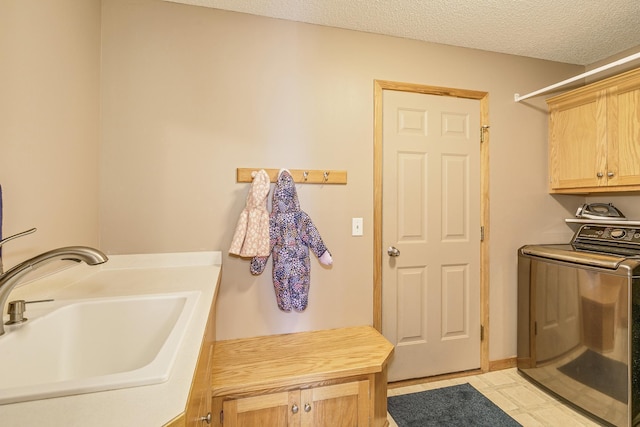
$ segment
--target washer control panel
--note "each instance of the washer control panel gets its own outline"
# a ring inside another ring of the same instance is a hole
[[[640,227],[636,226],[612,225],[600,225],[586,224],[581,226],[572,239],[571,244],[577,249],[617,254],[630,255],[640,255]]]

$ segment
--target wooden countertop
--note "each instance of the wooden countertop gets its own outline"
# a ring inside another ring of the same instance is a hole
[[[354,327],[222,341],[216,342],[213,359],[212,380],[212,396],[248,393],[267,389],[292,387],[306,383],[312,383],[380,372],[393,351],[393,345],[371,326]]]

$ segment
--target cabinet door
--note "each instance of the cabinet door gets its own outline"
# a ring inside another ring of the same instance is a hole
[[[607,128],[606,124],[607,113],[606,90],[597,91],[570,98],[557,103],[550,103],[549,138],[549,162],[550,184],[551,189],[557,189],[595,187],[607,185]]]
[[[212,401],[211,390],[209,378],[211,377],[211,361],[213,354],[212,345],[208,345],[208,349],[204,354],[199,356],[206,360],[206,364],[203,371],[200,359],[198,362],[194,382],[192,385],[192,392],[196,390],[201,390],[199,400],[197,403],[197,411],[195,414],[191,412],[195,407],[196,403],[190,403],[187,408],[187,419],[186,426],[190,427],[207,425],[205,421],[211,415],[212,407],[211,408]]]
[[[631,81],[626,84],[622,84],[615,88],[609,97],[608,132],[609,139],[608,168],[608,185],[640,185],[640,93],[639,82]]]
[[[346,427],[360,427],[369,426],[369,380],[363,380],[340,384],[301,390],[301,426],[306,427],[333,427],[337,426]]]
[[[223,424],[224,427],[292,427],[300,425],[299,391],[285,392],[228,400],[223,403],[223,415],[224,419]]]

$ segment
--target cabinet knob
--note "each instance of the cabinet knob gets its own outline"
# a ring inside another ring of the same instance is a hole
[[[299,407],[295,404],[294,404],[291,409],[293,414],[297,414],[299,410]]]
[[[614,176],[614,172],[608,172],[607,175],[610,179],[612,177]]]
[[[212,416],[210,411],[206,416],[204,416],[200,417],[199,421],[203,421],[207,423],[207,424],[211,424],[211,422]]]
[[[304,407],[304,411],[306,412],[310,412],[311,410],[311,405],[308,403],[306,403]]]
[[[603,177],[603,173],[602,172],[598,172],[597,175],[598,178],[602,178]]]

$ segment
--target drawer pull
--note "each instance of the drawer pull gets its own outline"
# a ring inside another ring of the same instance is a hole
[[[207,423],[207,424],[211,424],[211,422],[212,416],[210,411],[206,416],[204,416],[200,417],[199,421],[203,421]]]

